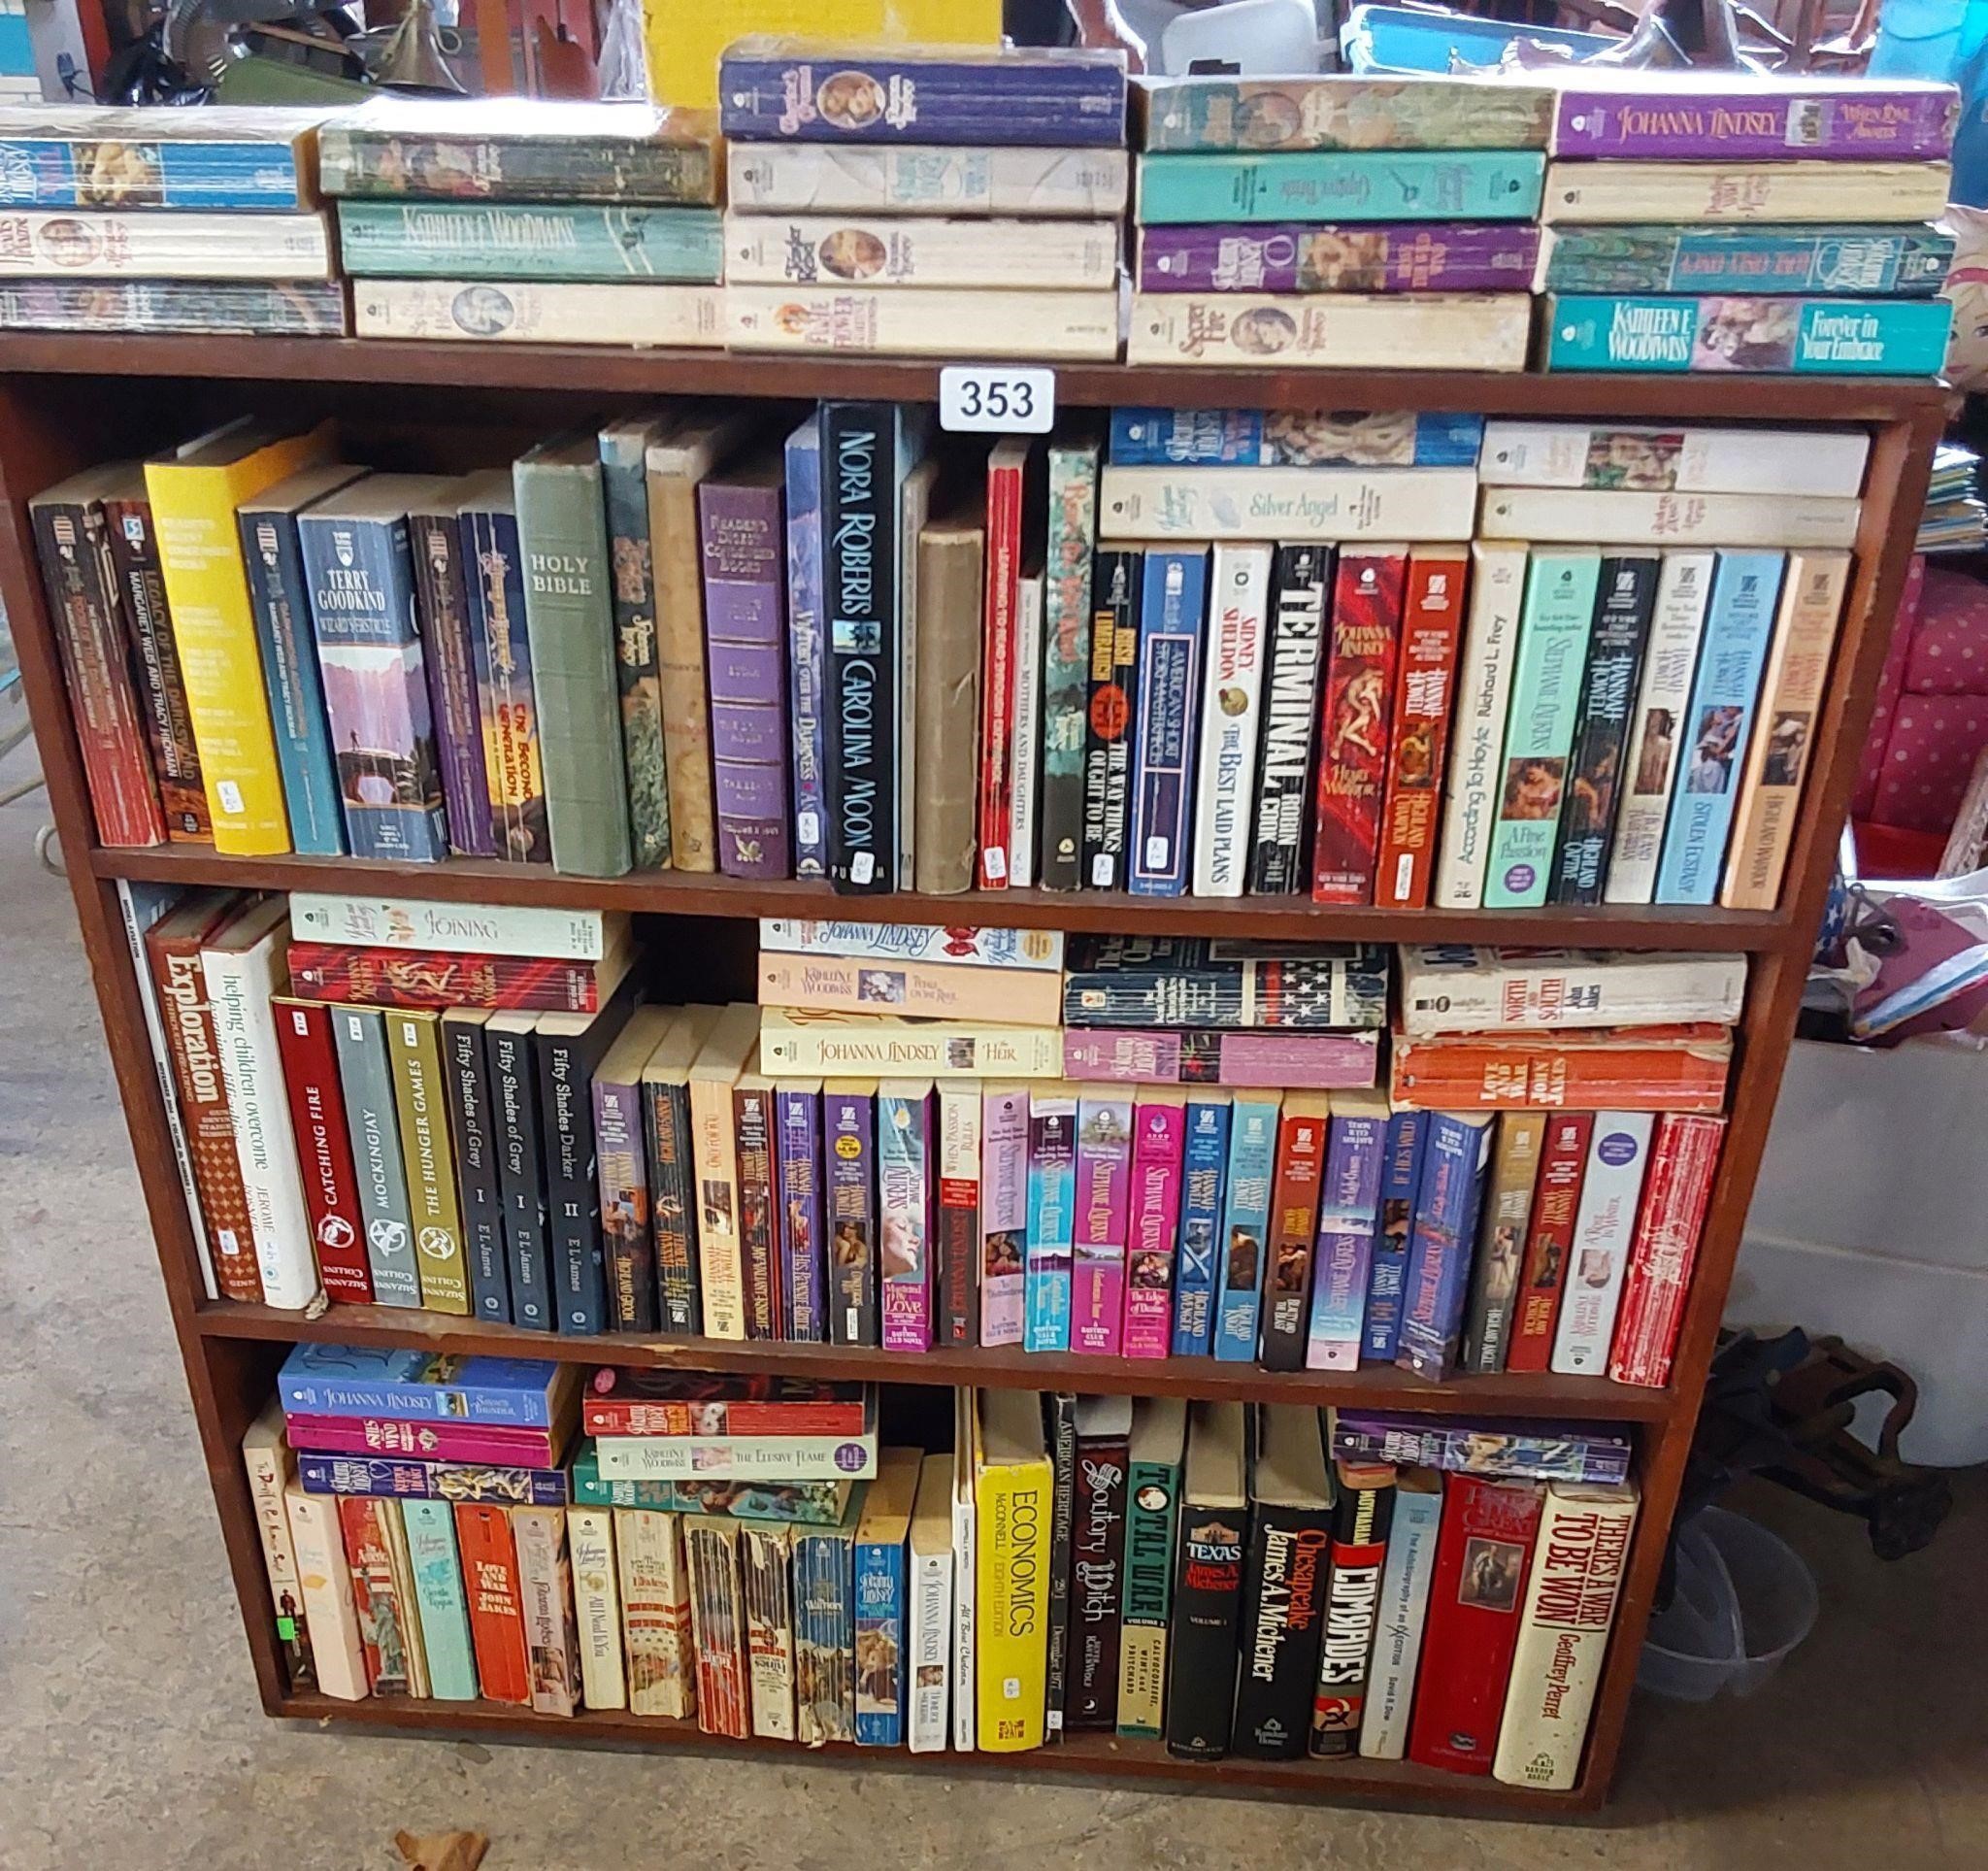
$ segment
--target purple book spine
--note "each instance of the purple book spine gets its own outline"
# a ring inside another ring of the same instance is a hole
[[[932,1350],[934,1302],[932,1208],[935,1157],[932,1133],[933,1092],[928,1083],[913,1090],[888,1085],[880,1088],[878,1101],[878,1252],[882,1348],[887,1351],[923,1353]]]
[[[825,1216],[832,1282],[829,1339],[840,1345],[876,1346],[879,1344],[876,1270],[876,1097],[874,1091],[825,1086],[823,1096],[827,1176]]]
[[[784,535],[779,485],[705,483],[699,490],[705,591],[713,777],[721,872],[730,876],[781,880],[791,875],[785,672]]]
[[[1122,1347],[1123,1288],[1128,1232],[1133,1118],[1132,1098],[1087,1091],[1079,1099],[1077,1147],[1071,1327],[1071,1351],[1115,1356]]]
[[[1307,1368],[1350,1370],[1357,1368],[1378,1211],[1381,1168],[1387,1128],[1385,1116],[1335,1115],[1331,1120],[1314,1255],[1313,1288],[1306,1360]]]
[[[420,630],[450,848],[456,855],[493,856],[496,849],[469,612],[460,522],[453,512],[410,515],[411,546],[414,561]]]
[[[1436,289],[1450,291],[1529,290],[1538,255],[1539,229],[1529,224],[1430,223],[1326,225],[1154,225],[1140,230],[1139,285],[1145,292],[1380,292]]]
[[[1568,88],[1560,92],[1552,147],[1558,155],[1587,157],[1761,159],[1824,158],[1899,160],[1944,159],[1949,155],[1956,126],[1957,94],[1947,88],[1923,85],[1892,87],[1859,82],[1851,88],[1792,86],[1766,91],[1737,80],[1727,85],[1706,84],[1686,92]]]
[[[1370,1086],[1375,1082],[1378,1058],[1377,1035],[1279,1031],[1244,1032],[1069,1028],[1064,1032],[1064,1078],[1110,1083],[1216,1084],[1244,1088],[1349,1089]]]
[[[1425,1165],[1418,1188],[1403,1293],[1403,1313],[1395,1364],[1434,1383],[1454,1374],[1490,1137],[1490,1123],[1452,1114],[1431,1114]]]
[[[985,1347],[1017,1346],[1024,1342],[1030,1133],[1030,1091],[1025,1086],[987,1089],[982,1102],[980,1211],[981,1252],[981,1299],[980,1343]]]
[[[825,1338],[820,1098],[817,1091],[779,1089],[776,1101],[782,1300],[788,1339],[797,1342],[822,1342]]]

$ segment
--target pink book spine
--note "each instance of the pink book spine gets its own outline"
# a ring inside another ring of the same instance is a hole
[[[297,1417],[287,1418],[286,1428],[291,1445],[301,1453],[416,1457],[420,1459],[550,1468],[557,1466],[561,1451],[554,1449],[551,1431],[354,1417]]]
[[[1025,1310],[1025,1253],[1028,1199],[1029,1094],[1025,1086],[985,1092],[982,1109],[981,1213],[981,1344],[990,1347],[1020,1345],[1023,1341]]]
[[[1170,1353],[1172,1295],[1185,1133],[1185,1102],[1141,1103],[1136,1107],[1131,1173],[1131,1221],[1123,1329],[1123,1353],[1129,1357],[1166,1357]]]
[[[1610,1353],[1608,1376],[1615,1383],[1649,1387],[1667,1385],[1725,1128],[1723,1118],[1668,1114],[1659,1120]]]
[[[1094,1090],[1080,1096],[1077,1146],[1071,1350],[1084,1353],[1111,1355],[1121,1352],[1124,1280],[1128,1219],[1133,1106],[1131,1098]]]
[[[928,1352],[933,1343],[932,1210],[934,1157],[931,1121],[934,1099],[929,1082],[907,1090],[888,1082],[879,1087],[878,1103],[878,1201],[880,1224],[881,1340],[884,1351]]]

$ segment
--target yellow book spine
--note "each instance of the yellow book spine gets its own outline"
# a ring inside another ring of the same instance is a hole
[[[438,1037],[438,1016],[427,1011],[386,1010],[385,1022],[394,1073],[396,1105],[414,1236],[422,1308],[440,1313],[468,1316],[470,1303],[446,1104],[446,1086]]]
[[[224,854],[256,855],[288,852],[291,842],[268,700],[237,530],[236,506],[330,452],[328,432],[320,431],[273,444],[225,467],[149,462],[147,476],[169,608],[210,809],[215,849]]]
[[[982,1469],[976,1480],[977,1530],[976,1587],[977,1653],[975,1668],[977,1745],[982,1752],[1020,1752],[1044,1743],[1047,1646],[1048,1589],[1052,1476],[1047,1458]]]

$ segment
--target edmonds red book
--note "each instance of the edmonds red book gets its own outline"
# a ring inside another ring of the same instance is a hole
[[[1312,896],[1318,902],[1362,905],[1373,900],[1389,748],[1389,736],[1408,554],[1406,546],[1343,550],[1337,570],[1321,721],[1313,854]]]
[[[272,1005],[315,1255],[325,1291],[332,1299],[370,1304],[374,1296],[358,1205],[355,1168],[349,1145],[329,1009],[315,1002],[273,996]]]
[[[1409,558],[1401,628],[1399,669],[1375,891],[1376,905],[1419,909],[1428,905],[1455,670],[1461,633],[1468,550],[1465,546],[1414,547]]]
[[[1421,1765],[1484,1776],[1490,1773],[1520,1619],[1522,1595],[1541,1511],[1542,1489],[1537,1483],[1495,1482],[1459,1474],[1448,1480],[1411,1721],[1408,1757]]]
[[[1724,1119],[1670,1114],[1659,1119],[1620,1300],[1607,1373],[1613,1382],[1660,1388],[1669,1379],[1679,1323],[1708,1203],[1725,1128]]]
[[[1548,1119],[1529,1224],[1514,1320],[1505,1366],[1508,1372],[1543,1373],[1548,1370],[1594,1119],[1591,1112],[1555,1115]]]
[[[455,1526],[481,1696],[485,1699],[528,1707],[532,1695],[517,1562],[508,1510],[500,1504],[465,1502],[455,1505]]]
[[[476,1007],[495,1010],[597,1013],[628,968],[625,952],[598,962],[449,953],[414,950],[365,948],[304,942],[290,945],[288,960],[293,988],[314,997],[360,1004],[428,1008]]]
[[[984,889],[1008,888],[1011,870],[1011,834],[1012,741],[1015,721],[1015,679],[1020,565],[1028,477],[1034,443],[1025,438],[1005,438],[990,450],[987,468],[981,728],[977,823],[978,843],[977,885]]]

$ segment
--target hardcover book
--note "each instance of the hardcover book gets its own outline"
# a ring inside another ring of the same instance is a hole
[[[504,203],[424,200],[404,205],[389,201],[347,200],[338,207],[340,259],[346,275],[503,281],[524,270],[537,281],[613,282],[630,278],[697,284],[722,279],[723,248],[721,217],[711,208]]]
[[[1372,1270],[1374,1245],[1379,1218],[1380,1177],[1388,1120],[1385,1100],[1375,1091],[1334,1094],[1321,1181],[1311,1300],[1304,1358],[1307,1369],[1352,1369],[1357,1367]]]
[[[1320,747],[1310,895],[1317,902],[1363,904],[1373,899],[1388,762],[1389,734],[1408,556],[1403,548],[1377,548],[1340,554],[1320,722]]]
[[[1548,1368],[1568,1270],[1594,1117],[1592,1113],[1557,1113],[1550,1116],[1541,1150],[1541,1160],[1526,1235],[1515,1312],[1507,1353],[1508,1370],[1541,1373]]]
[[[1249,1479],[1249,1541],[1241,1626],[1242,1660],[1236,1695],[1235,1748],[1243,1758],[1291,1759],[1304,1753],[1325,1620],[1335,1487],[1326,1465],[1316,1409],[1293,1405],[1264,1405],[1255,1412],[1255,1442]]]
[[[1410,1705],[1419,1662],[1442,1505],[1442,1476],[1424,1465],[1397,1468],[1385,1558],[1374,1613],[1375,1635],[1358,1738],[1358,1754],[1368,1758],[1401,1759],[1406,1752]]]
[[[823,1084],[823,1121],[828,1153],[826,1209],[829,1271],[829,1339],[839,1345],[878,1345],[880,1341],[878,1285],[878,1235],[876,1122],[877,1081],[828,1081]]]
[[[1143,1092],[1136,1102],[1129,1190],[1129,1227],[1122,1347],[1126,1356],[1163,1358],[1169,1354],[1174,1271],[1180,1201],[1187,1092],[1154,1086]]]
[[[1123,149],[1000,146],[972,147],[734,143],[728,149],[728,204],[736,213],[837,215],[913,214],[967,217],[1015,216],[1033,219],[1120,218],[1129,193],[1130,156]]]
[[[1090,667],[1083,765],[1082,882],[1091,888],[1122,888],[1126,878],[1132,746],[1130,731],[1137,695],[1139,596],[1143,584],[1143,553],[1139,549],[1101,543],[1093,562]]]
[[[526,619],[523,572],[512,474],[495,470],[469,479],[458,511],[465,559],[468,602],[486,777],[497,854],[511,861],[550,862],[539,718]]]
[[[1029,1238],[1034,1121],[1030,1089],[1026,1086],[991,1084],[981,1087],[965,1087],[981,1095],[978,1224],[979,1344],[990,1347],[1024,1343],[1027,1285],[1024,1256]],[[1064,1119],[1063,1145],[1067,1149],[1075,1106]]]
[[[1219,1758],[1229,1751],[1237,1700],[1238,1652],[1249,1516],[1245,1467],[1245,1413],[1242,1404],[1199,1402],[1191,1403],[1178,1521],[1179,1531],[1168,1669],[1165,1730],[1169,1754],[1185,1758]]]
[[[977,854],[976,838],[986,504],[982,489],[972,485],[950,511],[930,520],[917,534],[915,579],[917,638],[912,733],[916,785],[911,826],[912,877],[920,892],[955,895],[973,886]]]
[[[1044,889],[1075,890],[1083,885],[1084,769],[1092,648],[1092,606],[1100,448],[1095,432],[1074,429],[1052,440],[1047,455],[1047,517],[1044,565],[1041,708],[1040,884]]]
[[[1538,259],[1539,230],[1524,224],[1488,222],[1318,225],[1297,221],[1281,224],[1150,226],[1139,231],[1137,284],[1143,292],[1303,294],[1311,292],[1510,291],[1530,284]]]
[[[1068,1730],[1115,1728],[1117,1720],[1129,1466],[1134,1405],[1130,1396],[1079,1397],[1076,1411],[1075,1493],[1069,1577],[1069,1636],[1063,1725]]]
[[[1257,1352],[1264,1249],[1270,1225],[1274,1171],[1276,1167],[1280,1097],[1275,1094],[1237,1098],[1233,1101],[1223,1217],[1219,1238],[1220,1271],[1215,1311],[1214,1356],[1223,1361],[1253,1362]]]
[[[1938,292],[1953,257],[1953,237],[1936,226],[1872,223],[1773,226],[1668,225],[1607,227],[1564,226],[1542,230],[1535,290],[1559,294],[1656,294],[1736,291],[1751,294],[1790,293],[1927,298]]]
[[[1596,1116],[1570,1251],[1569,1277],[1554,1338],[1550,1369],[1574,1375],[1606,1370],[1656,1120],[1648,1112],[1601,1111]]]
[[[409,522],[418,621],[441,767],[450,849],[458,855],[494,856],[496,852],[468,601],[468,580],[458,504],[467,482],[449,484],[434,506],[410,512]]]
[[[1479,907],[1501,790],[1500,758],[1506,734],[1527,564],[1527,551],[1519,545],[1472,543],[1472,609],[1458,674],[1453,746],[1445,786],[1442,831],[1438,845],[1433,898],[1443,909]]]
[[[1222,1089],[1198,1087],[1186,1108],[1181,1161],[1177,1256],[1174,1321],[1171,1356],[1209,1355],[1213,1344],[1218,1252],[1223,1218],[1231,1110],[1230,1094]]]
[[[1399,667],[1385,795],[1381,807],[1375,898],[1379,907],[1418,909],[1428,907],[1436,847],[1436,819],[1452,711],[1453,679],[1462,620],[1467,555],[1462,547],[1419,546],[1410,549],[1403,606]]]
[[[680,1516],[616,1507],[613,1516],[627,1674],[628,1705],[632,1713],[687,1720],[694,1714],[695,1655],[691,1628],[690,1592]]]
[[[1312,764],[1316,734],[1317,695],[1324,652],[1331,550],[1320,545],[1284,545],[1276,548],[1264,694],[1262,741],[1256,783],[1254,835],[1247,885],[1251,894],[1286,893],[1301,889],[1309,868]]]
[[[1464,1312],[1492,1135],[1489,1119],[1431,1113],[1404,1282],[1403,1315],[1396,1364],[1431,1382],[1444,1381],[1458,1366]]]
[[[1539,213],[1546,166],[1544,156],[1531,150],[1320,150],[1210,154],[1146,154],[1140,159],[1135,218],[1141,225],[1243,222],[1530,220]]]
[[[1076,1137],[1070,1350],[1114,1356],[1121,1352],[1134,1113],[1133,1100],[1102,1086],[1084,1086],[1079,1094]]]
[[[608,528],[613,636],[634,869],[662,870],[671,865],[672,844],[658,652],[656,571],[649,528],[646,468],[648,448],[669,435],[668,420],[640,416],[604,425],[598,436],[604,512]]]
[[[1357,1753],[1366,1704],[1385,1560],[1396,1495],[1396,1470],[1389,1464],[1358,1464],[1341,1460],[1335,1463],[1330,1577],[1307,1750],[1314,1757],[1345,1756]]]
[[[1549,371],[1612,370],[1917,376],[1938,374],[1945,356],[1952,313],[1946,301],[1936,299],[1888,301],[1783,296],[1614,297],[1550,295],[1543,301],[1542,323],[1548,337],[1542,366]]]
[[[1242,892],[1251,843],[1251,793],[1259,737],[1259,702],[1267,637],[1273,547],[1219,545],[1213,550],[1207,652],[1200,706],[1201,721],[1192,887],[1196,896],[1240,896]]]
[[[1123,1536],[1123,1574],[1116,1732],[1129,1736],[1158,1737],[1163,1731],[1176,1527],[1188,1405],[1180,1398],[1138,1398],[1133,1403]]]
[[[1033,1088],[1027,1093],[1029,1134],[1026,1191],[1026,1227],[1014,1240],[1012,1253],[1025,1254],[1023,1345],[1027,1351],[1066,1352],[1072,1343],[1074,1216],[1079,1101],[1075,1084]]]
[[[1141,149],[1147,150],[1384,150],[1482,149],[1508,150],[1544,148],[1553,116],[1554,92],[1545,86],[1418,77],[1332,74],[1266,78],[1199,75],[1143,79],[1133,93],[1140,111]]]
[[[1191,789],[1197,743],[1198,672],[1206,628],[1208,555],[1206,549],[1150,551],[1144,556],[1144,583],[1141,605],[1128,841],[1127,890],[1136,895],[1180,895],[1187,885],[1192,807]],[[1108,488],[1101,484],[1100,506],[1110,516],[1114,505]]]
[[[974,1392],[976,1549],[975,1579],[977,1745],[980,1752],[1010,1753],[1041,1746],[1044,1738],[1051,1468],[1044,1438],[1041,1395],[1017,1389]]]

